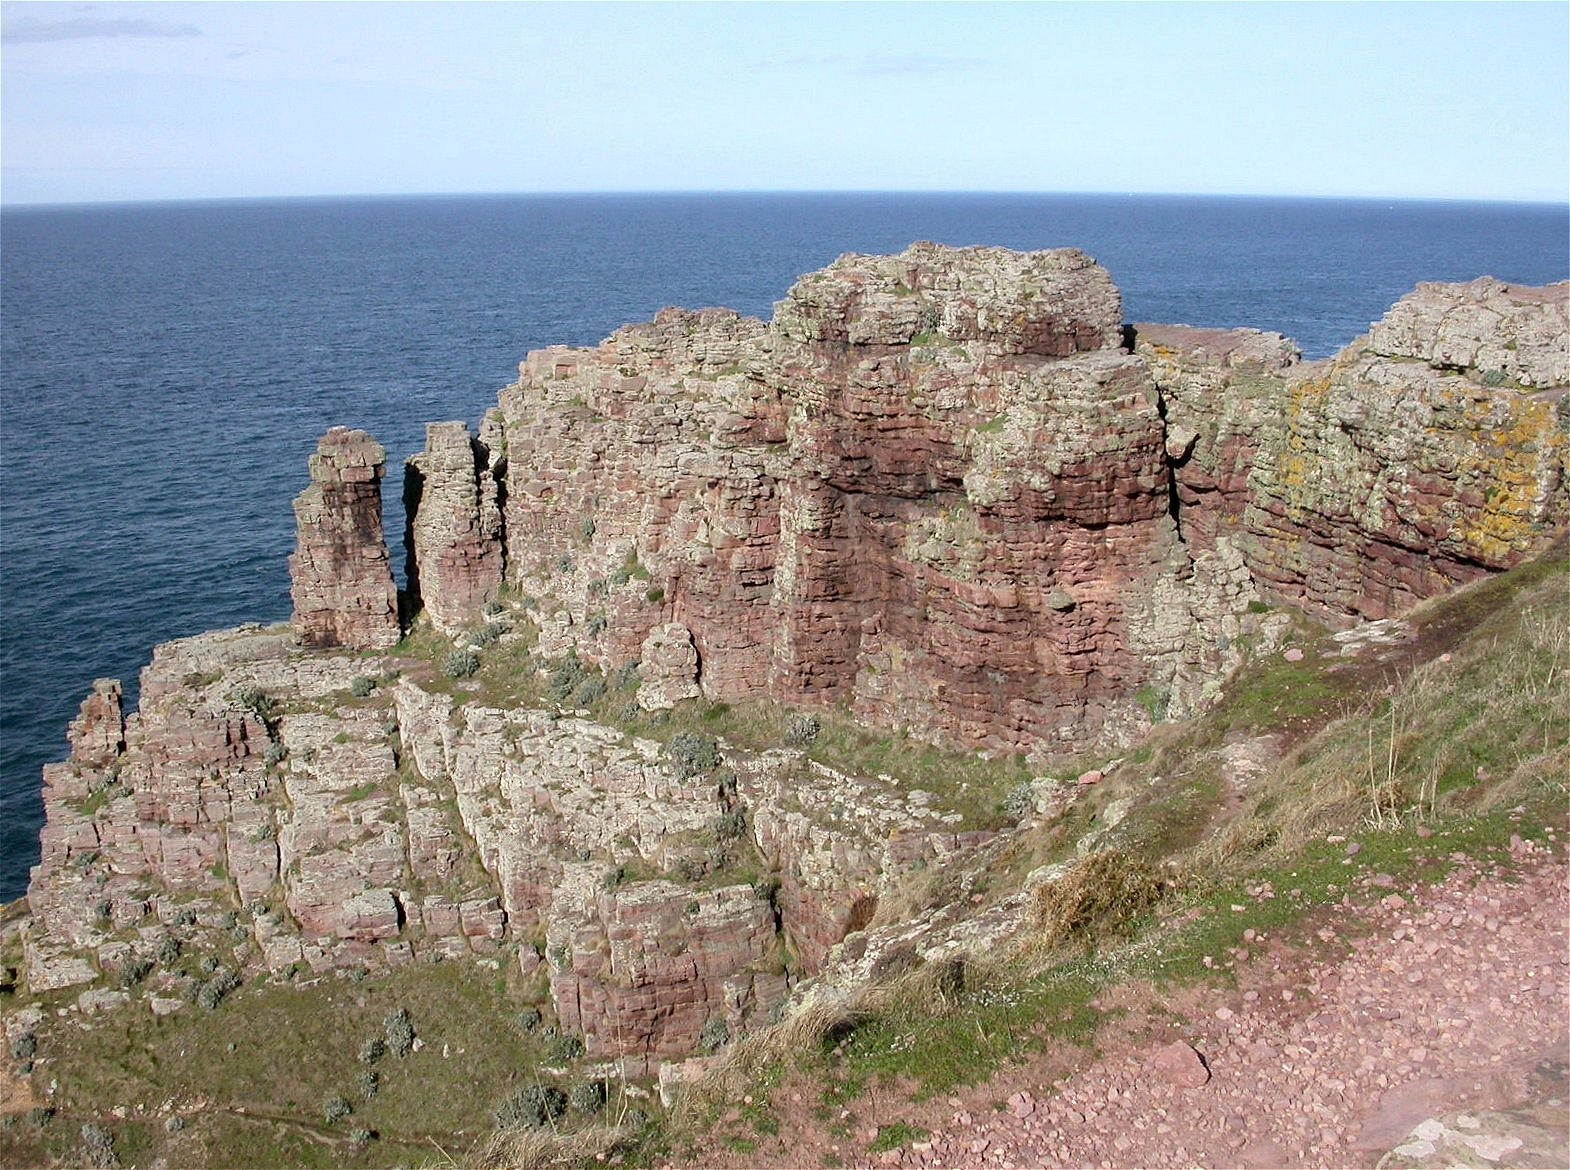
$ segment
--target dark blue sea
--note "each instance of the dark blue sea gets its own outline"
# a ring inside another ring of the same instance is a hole
[[[292,509],[318,435],[335,423],[367,428],[390,449],[389,534],[402,533],[398,463],[422,446],[425,421],[479,418],[529,349],[556,343],[589,344],[668,305],[727,306],[766,317],[794,279],[847,251],[894,252],[917,240],[1034,248],[1077,245],[1107,265],[1123,291],[1128,319],[1279,330],[1297,339],[1310,358],[1333,353],[1421,280],[1466,280],[1487,273],[1515,283],[1546,283],[1570,276],[1570,217],[1565,206],[1128,196],[843,195],[472,197],[267,201],[4,209],[0,222],[0,901],[20,896],[37,853],[41,764],[66,756],[65,728],[94,677],[120,676],[131,689],[155,642],[247,621],[286,618]]]

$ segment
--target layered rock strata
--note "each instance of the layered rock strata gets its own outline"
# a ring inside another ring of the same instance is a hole
[[[435,628],[450,635],[475,619],[485,605],[496,600],[503,578],[503,548],[498,473],[503,469],[500,459],[461,422],[429,423],[425,451],[406,462],[404,498],[408,527],[408,592],[414,606],[422,606]]]
[[[827,970],[849,980],[1000,939],[1018,922],[1028,888],[978,919],[956,904],[905,922],[896,911],[903,875],[992,845],[940,799],[889,776],[847,776],[792,751],[693,753],[597,723],[567,704],[625,696],[624,722],[663,717],[698,698],[845,706],[868,722],[1004,753],[1127,740],[1155,719],[1204,705],[1262,627],[1250,603],[1290,601],[1333,623],[1386,617],[1433,593],[1528,557],[1568,522],[1567,286],[1424,285],[1336,358],[1310,365],[1278,334],[1124,324],[1111,278],[1084,255],[916,246],[896,257],[848,256],[795,286],[769,325],[722,310],[669,310],[592,348],[531,353],[476,438],[463,423],[434,424],[408,471],[410,599],[438,630],[479,648],[483,677],[388,653],[402,632],[379,512],[384,451],[365,433],[336,429],[323,438],[299,501],[292,628],[247,627],[158,646],[131,715],[114,680],[98,681],[70,730],[71,758],[44,770],[47,821],[28,899],[26,982],[36,992],[80,986],[83,1011],[141,996],[165,1013],[199,994],[190,977],[159,967],[143,992],[97,987],[189,943],[256,978],[451,958],[514,963],[545,991],[559,1023],[634,1073],[767,1019],[801,979]]]
[[[385,470],[385,449],[365,432],[338,427],[325,434],[310,461],[311,484],[294,502],[298,535],[297,550],[290,560],[295,626],[302,644],[316,648],[387,649],[401,638],[397,596],[383,530],[380,482]]]

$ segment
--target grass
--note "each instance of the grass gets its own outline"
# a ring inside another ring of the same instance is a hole
[[[89,1118],[113,1128],[123,1158],[122,1126],[100,1114],[109,1102],[126,1105],[134,1116],[159,1115],[169,1103],[187,1122],[179,1134],[167,1135],[161,1123],[144,1127],[146,1142],[173,1165],[281,1166],[380,1165],[426,1161],[434,1147],[468,1149],[488,1136],[494,1105],[532,1078],[545,1056],[545,1038],[495,1024],[515,1014],[522,999],[495,975],[464,963],[424,964],[356,983],[329,977],[310,987],[254,986],[237,990],[213,1013],[190,1008],[160,1021],[138,1012],[107,1015],[91,1029],[64,1026],[41,1037],[39,1070],[60,1085],[52,1101],[60,1113],[49,1130],[73,1133]],[[389,1055],[377,1062],[378,1091],[368,1102],[357,1092],[365,1067],[358,1058],[365,1039],[382,1034],[385,1018],[398,1007],[407,1007],[423,1047],[401,1059]],[[353,1103],[354,1115],[334,1126],[325,1125],[320,1105],[336,1095]],[[376,1140],[352,1149],[347,1137],[356,1126],[371,1130]]]

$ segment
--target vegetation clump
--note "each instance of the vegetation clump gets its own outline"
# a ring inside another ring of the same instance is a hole
[[[384,1030],[387,1050],[397,1057],[404,1057],[412,1051],[416,1038],[416,1034],[409,1012],[403,1008],[399,1008],[387,1017],[384,1026]]]
[[[555,1086],[535,1083],[524,1087],[507,1099],[495,1112],[496,1127],[503,1130],[541,1128],[562,1117],[568,1106],[567,1095]]]
[[[707,772],[718,766],[720,762],[717,742],[714,737],[690,731],[679,731],[671,739],[668,750],[671,758],[676,765],[680,776],[685,780]]]

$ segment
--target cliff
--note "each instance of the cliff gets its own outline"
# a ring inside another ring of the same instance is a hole
[[[1339,627],[1382,617],[1531,556],[1570,520],[1569,289],[1423,285],[1335,358],[1310,364],[1280,335],[1125,323],[1107,271],[1075,250],[1030,254],[918,245],[895,257],[848,256],[795,285],[768,324],[721,310],[668,310],[591,348],[533,352],[479,429],[436,423],[406,471],[410,578],[401,619],[380,518],[384,452],[363,432],[329,432],[298,502],[293,627],[248,627],[159,646],[142,677],[140,710],[125,714],[118,682],[99,681],[71,730],[71,759],[44,770],[48,821],[28,897],[25,982],[34,993],[80,986],[83,1011],[147,997],[153,1012],[178,1011],[201,987],[189,972],[102,987],[174,942],[215,951],[246,979],[474,956],[544,982],[558,1024],[636,1072],[772,1017],[800,981],[861,961],[840,944],[871,923],[907,873],[988,845],[1004,822],[898,775],[831,768],[801,750],[832,715],[991,756],[1028,755],[1037,795],[1055,752],[1132,742],[1156,720],[1182,718],[1212,702],[1244,651],[1282,628],[1262,611],[1286,604]],[[694,700],[771,710],[784,746],[747,752],[707,734]],[[1015,922],[1005,914],[990,926],[951,920],[916,925],[975,940]]]

